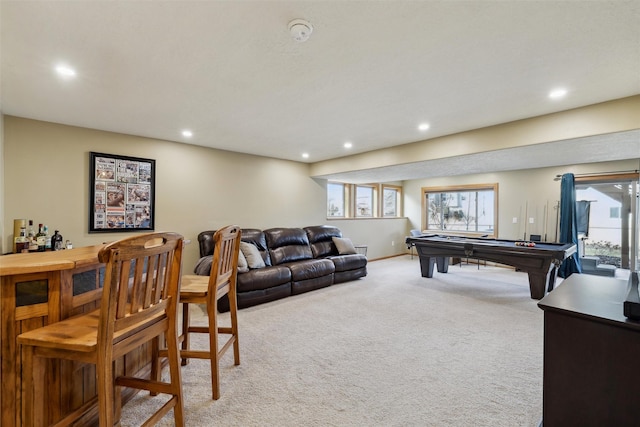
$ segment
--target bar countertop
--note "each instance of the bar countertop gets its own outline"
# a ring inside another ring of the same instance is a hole
[[[34,273],[46,271],[54,271],[70,269],[80,267],[84,265],[96,262],[98,253],[105,244],[56,251],[38,252],[24,254],[12,254],[0,256],[0,276]]]

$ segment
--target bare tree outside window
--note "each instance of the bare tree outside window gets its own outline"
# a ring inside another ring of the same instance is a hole
[[[329,182],[331,183],[327,183],[327,217],[345,217],[345,185],[341,183],[333,183]]]
[[[374,188],[369,186],[356,186],[356,206],[355,217],[373,217],[374,207]]]
[[[351,184],[333,181],[328,181],[326,189],[327,203],[327,218],[350,218],[354,219],[363,218],[374,218],[378,217],[397,218],[402,216],[402,186],[393,184],[382,184],[378,183],[366,184]]]
[[[400,216],[400,198],[401,190],[399,187],[383,186],[383,217],[396,217]]]
[[[496,189],[479,188],[472,191],[454,188],[446,188],[447,192],[439,189],[423,189],[426,205],[426,226],[427,230],[477,233],[494,234],[496,219],[496,211],[495,204],[497,199],[496,195],[497,187],[496,183]]]

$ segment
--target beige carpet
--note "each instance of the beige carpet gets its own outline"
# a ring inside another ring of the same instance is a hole
[[[530,297],[526,274],[501,267],[451,266],[448,274],[435,273],[434,279],[421,278],[418,259],[405,256],[369,263],[369,274],[366,278],[243,310],[239,312],[241,356],[241,365],[234,368],[231,354],[227,353],[221,365],[222,397],[217,401],[211,401],[209,367],[205,361],[193,361],[182,370],[187,426],[537,426],[541,416],[542,395],[543,313]],[[137,417],[161,399],[141,394],[123,409],[123,426],[137,425]],[[160,425],[173,425],[172,415],[165,418]]]

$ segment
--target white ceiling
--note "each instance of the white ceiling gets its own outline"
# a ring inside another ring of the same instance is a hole
[[[1,80],[0,105],[4,114],[298,161],[315,162],[640,94],[640,1],[135,1],[4,1],[0,3],[1,47]],[[310,21],[315,29],[306,43],[295,42],[287,30],[288,22],[299,17]],[[52,70],[61,61],[76,68],[79,76],[67,82],[58,78]],[[549,90],[562,86],[570,91],[565,99],[554,102],[547,97]],[[403,179],[414,175],[419,165],[398,169],[388,178]],[[432,127],[422,134],[416,126],[426,120]],[[186,127],[195,134],[189,141],[179,134]],[[594,158],[603,145],[592,141]],[[509,154],[508,168],[514,168],[513,152]],[[352,150],[342,148],[345,141],[353,141]],[[309,152],[309,159],[301,159],[301,152]]]

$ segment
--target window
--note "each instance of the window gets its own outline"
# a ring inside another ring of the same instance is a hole
[[[480,185],[430,188],[422,188],[424,205],[423,212],[423,222],[425,229],[435,231],[447,231],[458,233],[497,235],[497,202],[498,184],[493,184]]]
[[[376,218],[380,217],[393,218],[397,218],[402,216],[402,186],[383,184],[350,184],[339,182],[327,182],[327,218]]]
[[[401,187],[383,185],[382,215],[384,217],[400,217]]]
[[[374,211],[375,203],[375,189],[373,186],[369,186],[357,185],[355,188],[355,217],[373,217],[375,210]]]
[[[345,184],[340,183],[329,182],[327,185],[327,217],[345,217],[346,193]]]
[[[609,214],[609,218],[614,219],[616,219],[621,218],[620,211],[620,207],[610,207],[609,210],[610,210]]]

